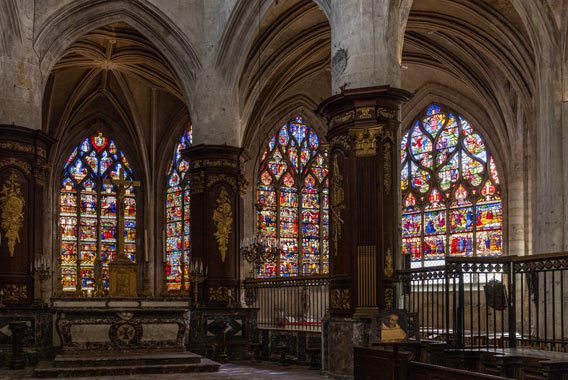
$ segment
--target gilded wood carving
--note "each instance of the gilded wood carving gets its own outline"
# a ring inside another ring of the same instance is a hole
[[[331,308],[337,310],[349,310],[350,308],[351,300],[350,289],[346,288],[344,289],[333,289],[331,292]]]
[[[389,196],[391,189],[393,180],[392,177],[392,146],[390,140],[385,140],[383,147],[384,158],[383,163],[383,175],[384,193]]]
[[[394,260],[392,250],[389,246],[386,251],[385,257],[384,272],[385,277],[389,279],[393,277],[394,271]]]
[[[343,185],[343,177],[340,172],[338,164],[338,156],[336,153],[333,159],[331,187],[331,210],[333,219],[332,224],[332,233],[334,248],[334,255],[337,256],[338,252],[338,243],[341,238],[342,230],[342,226],[344,222],[342,218],[342,212],[345,208],[345,203]]]
[[[222,262],[225,261],[227,250],[228,252],[229,239],[232,229],[232,208],[230,200],[226,190],[223,187],[216,201],[217,206],[213,213],[213,219],[216,229],[214,235],[216,239]]]
[[[21,241],[20,239],[19,232],[22,226],[24,218],[24,210],[25,200],[21,193],[20,184],[16,182],[17,177],[16,173],[12,173],[4,185],[1,193],[0,194],[0,204],[2,227],[5,236],[7,240],[10,256],[13,257],[15,250],[15,245]]]

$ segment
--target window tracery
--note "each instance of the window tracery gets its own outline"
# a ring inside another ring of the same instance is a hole
[[[275,261],[263,261],[257,269],[257,276],[261,277],[310,275],[328,273],[329,205],[328,155],[320,149],[320,140],[316,132],[304,122],[301,116],[297,116],[276,132],[269,141],[261,157],[257,190],[257,223],[260,237],[280,245],[280,254]]]
[[[502,254],[502,210],[500,182],[495,160],[480,134],[475,131],[467,120],[457,113],[441,105],[431,104],[413,123],[409,131],[403,135],[401,143],[402,238],[402,254],[411,255],[411,267],[416,267],[442,264],[446,256],[498,256]]]
[[[181,151],[192,146],[192,131],[190,126],[183,134],[178,143],[168,171],[166,197],[166,245],[165,249],[166,259],[166,284],[168,292],[185,291],[189,290],[189,265],[191,244],[190,239],[190,201],[191,193],[188,172],[189,162],[182,158]]]
[[[119,150],[115,142],[99,132],[95,135],[84,139],[79,146],[74,149],[64,166],[59,197],[59,214],[61,285],[64,292],[81,292],[90,293],[95,291],[97,282],[101,282],[104,290],[109,290],[109,281],[108,264],[116,257],[117,237],[117,200],[114,185],[104,184],[105,179],[118,179],[122,171],[125,179],[133,180],[132,170],[123,152]],[[136,260],[136,214],[137,210],[135,189],[131,187],[125,195],[124,203],[125,211],[125,253],[134,263]]]

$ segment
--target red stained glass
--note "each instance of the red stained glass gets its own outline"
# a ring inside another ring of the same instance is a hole
[[[290,122],[280,128],[270,139],[260,161],[260,172],[257,191],[257,201],[261,207],[256,216],[261,237],[278,240],[281,247],[281,253],[276,262],[261,263],[257,270],[257,275],[261,277],[305,275],[327,273],[329,269],[328,262],[328,201],[327,197],[328,175],[328,164],[326,154],[320,151],[320,140],[316,132],[306,124],[301,117],[297,116]]]
[[[115,143],[101,133],[85,139],[71,154],[64,168],[62,186],[60,192],[59,218],[61,242],[61,283],[64,292],[74,292],[78,290],[94,291],[96,280],[95,262],[99,254],[102,261],[102,278],[103,288],[108,290],[109,285],[108,272],[108,264],[116,255],[116,199],[113,186],[104,184],[107,179],[121,167],[125,178],[132,179],[132,172],[126,158],[117,148]],[[132,195],[125,198],[125,206],[127,223],[126,230],[127,238],[134,242],[136,234],[136,206],[135,199]],[[130,244],[127,251],[133,261],[135,260],[136,244]]]
[[[189,239],[191,226],[190,213],[190,204],[191,194],[189,181],[186,175],[190,164],[182,158],[181,151],[191,146],[192,142],[192,132],[190,126],[182,135],[176,147],[167,178],[166,207],[166,231],[165,236],[166,274],[166,285],[169,292],[189,291],[189,283],[188,279],[189,271],[190,250],[191,244]]]

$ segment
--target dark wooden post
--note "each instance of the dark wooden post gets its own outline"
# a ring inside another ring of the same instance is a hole
[[[31,304],[34,298],[34,273],[35,265],[42,256],[44,241],[43,231],[46,220],[44,220],[44,200],[47,178],[47,156],[49,148],[54,141],[41,131],[10,125],[0,125],[0,213],[3,217],[0,221],[0,289],[3,294],[3,302],[8,306],[12,304]]]
[[[208,306],[228,306],[230,299],[239,299],[239,244],[241,224],[240,222],[242,205],[240,194],[243,182],[243,178],[241,174],[241,149],[224,145],[195,145],[182,152],[190,164],[189,174],[191,191],[190,209],[191,215],[191,227],[190,236],[192,257],[201,259],[207,270],[207,277],[204,283],[201,304]]]

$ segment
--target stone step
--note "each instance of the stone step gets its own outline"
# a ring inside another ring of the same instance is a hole
[[[170,353],[126,353],[104,354],[94,353],[90,355],[57,355],[53,362],[54,366],[59,368],[68,367],[75,367],[80,363],[83,367],[114,366],[153,365],[166,364],[193,364],[200,363],[202,356],[189,352],[172,352]]]
[[[75,366],[56,366],[55,361],[41,361],[34,370],[34,376],[41,378],[74,377],[97,376],[127,376],[139,374],[158,374],[181,373],[204,372],[218,372],[220,364],[206,358],[201,358],[197,355],[193,354],[199,358],[199,362],[185,363],[179,363],[155,362],[157,364],[130,364],[129,359],[124,362],[118,362],[106,361],[107,365],[102,367],[98,361],[96,365],[91,365],[86,363],[93,363],[92,358],[83,362],[79,360],[75,361]],[[169,356],[164,354],[159,354],[155,356]],[[193,361],[193,356],[188,360]],[[177,358],[176,360],[181,360],[181,358]],[[108,363],[114,364],[109,366]]]

